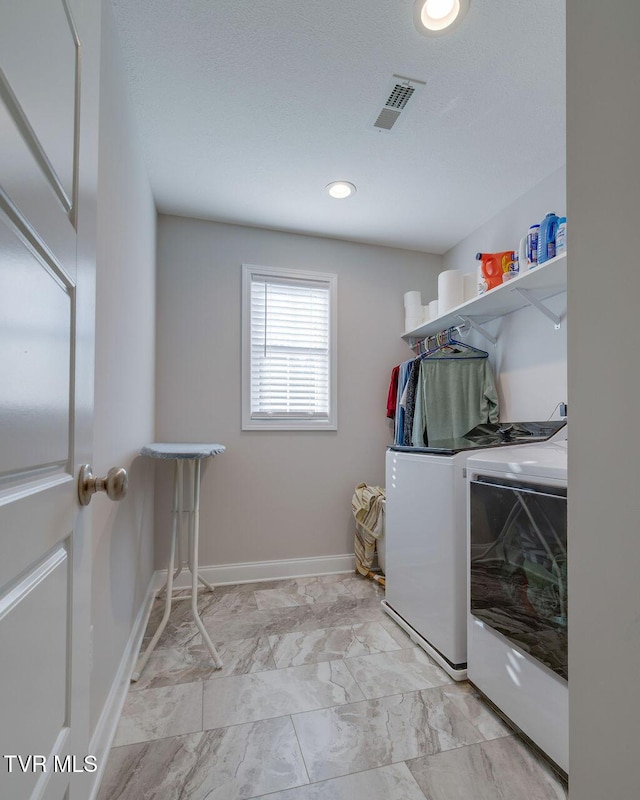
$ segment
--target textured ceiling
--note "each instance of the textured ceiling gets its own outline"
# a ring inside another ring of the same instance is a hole
[[[443,253],[565,162],[564,0],[473,0],[465,23],[447,37],[427,38],[417,33],[412,23],[412,0],[112,0],[156,203],[162,212]],[[422,80],[426,85],[410,100],[397,129],[388,134],[371,130],[394,73]],[[323,190],[326,184],[339,178],[355,183],[358,193],[345,201],[331,200]]]

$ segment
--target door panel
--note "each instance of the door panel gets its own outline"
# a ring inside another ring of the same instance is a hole
[[[0,543],[0,597],[16,582],[20,580],[40,563],[43,558],[64,544],[70,531],[74,529],[78,513],[77,508],[69,500],[75,500],[76,484],[74,476],[55,474],[51,476],[36,476],[31,481],[22,478],[16,486],[5,488],[0,497],[0,517],[2,536]]]
[[[13,643],[11,648],[3,647],[0,653],[0,675],[14,676],[14,681],[0,681],[0,705],[13,723],[11,730],[0,730],[0,747],[3,753],[51,754],[59,738],[68,726],[68,695],[67,680],[70,645],[67,621],[70,610],[70,590],[69,560],[66,546],[60,546],[42,562],[33,566],[21,580],[0,597],[0,640]],[[29,797],[39,777],[36,771],[25,780],[16,772],[10,791],[2,796],[14,798]],[[39,721],[33,730],[33,719]]]
[[[0,449],[0,482],[15,481],[18,474],[55,466],[67,470],[69,463],[71,401],[70,387],[72,347],[72,309],[71,286],[57,274],[51,261],[47,264],[9,222],[4,215],[0,214],[0,250],[3,260],[0,275],[0,361],[3,373],[2,409],[3,445]]]
[[[79,509],[76,480],[80,453],[84,462],[90,458],[91,435],[95,244],[95,193],[97,173],[97,116],[100,0],[0,0],[0,347],[0,709],[0,755],[45,756],[48,768],[9,769],[5,758],[0,765],[0,799],[19,800],[85,800],[91,785],[63,761],[68,754],[82,764],[89,747],[89,619],[91,563],[90,510]],[[80,40],[83,44],[83,77],[79,70]],[[53,756],[63,759],[55,771]],[[82,410],[82,425],[78,424],[77,408]],[[82,186],[82,202],[75,202]]]
[[[28,131],[22,133],[2,99],[2,75],[0,70],[0,173],[2,180],[0,195],[0,206],[8,215],[17,219],[41,242],[46,243],[46,248],[68,273],[75,280],[75,263],[76,231],[69,223],[70,217],[66,206],[62,204],[48,175],[44,172],[27,143]]]
[[[2,7],[3,24],[0,30],[0,49],[5,80],[5,102],[23,129],[24,140],[31,148],[67,211],[71,211],[74,201],[74,189],[76,138],[76,79],[78,60],[78,45],[70,21],[70,15],[64,0],[29,0],[29,2],[3,2]]]

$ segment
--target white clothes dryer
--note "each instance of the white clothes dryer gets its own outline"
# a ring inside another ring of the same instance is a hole
[[[555,764],[564,775],[568,775],[567,560],[567,441],[550,442],[477,454],[467,460],[468,492],[468,541],[469,551],[468,584],[469,603],[468,624],[468,679],[511,724]]]

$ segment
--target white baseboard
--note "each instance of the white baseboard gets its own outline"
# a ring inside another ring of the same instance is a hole
[[[355,572],[355,558],[353,554],[342,555],[256,562],[249,562],[208,566],[200,566],[199,571],[203,578],[212,584],[219,585],[265,581],[299,577]],[[188,571],[182,571],[174,584],[176,588],[188,588],[191,584],[191,578]],[[166,580],[167,570],[159,570],[155,573],[160,583],[155,586],[162,585]]]
[[[122,710],[130,685],[130,677],[137,659],[157,589],[157,573],[154,573],[147,589],[144,600],[137,615],[123,655],[106,702],[91,740],[88,752],[97,758],[98,769],[90,776],[93,782],[89,795],[89,800],[95,800],[98,793]]]

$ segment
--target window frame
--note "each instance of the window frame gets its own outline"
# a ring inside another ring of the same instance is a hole
[[[337,406],[337,274],[294,269],[265,267],[251,264],[242,264],[242,336],[241,353],[242,357],[241,416],[241,430],[277,430],[334,431],[338,428]],[[329,411],[327,419],[275,416],[271,418],[251,418],[251,333],[250,329],[251,313],[251,286],[254,276],[265,276],[284,281],[310,281],[328,283],[329,295]]]

